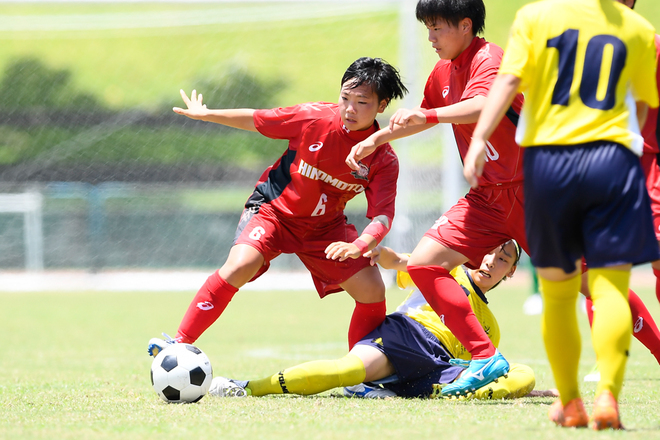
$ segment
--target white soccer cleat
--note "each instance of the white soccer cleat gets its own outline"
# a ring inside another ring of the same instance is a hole
[[[227,378],[218,376],[213,378],[209,392],[210,396],[221,397],[246,397],[248,393],[244,386],[242,386],[231,380]],[[247,385],[247,381],[245,384]]]
[[[383,388],[370,386],[362,383],[356,385],[343,388],[343,395],[347,397],[381,399],[389,397],[395,397],[398,395],[396,393],[390,390]]]

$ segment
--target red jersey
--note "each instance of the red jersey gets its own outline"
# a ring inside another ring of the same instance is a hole
[[[644,141],[643,153],[650,153],[655,154],[660,153],[659,142],[660,144],[660,135],[657,130],[659,124],[660,114],[657,108],[650,108],[648,114],[646,122],[641,131]],[[655,34],[656,58],[658,61],[658,68],[656,72],[656,84],[660,90],[660,35]]]
[[[441,60],[436,64],[427,81],[421,107],[427,109],[448,106],[479,95],[487,96],[501,63],[503,51],[499,46],[487,42],[482,38],[475,37],[468,48],[453,60]],[[513,103],[487,143],[487,161],[480,182],[482,186],[500,185],[508,183],[523,181],[522,164],[523,150],[515,143],[515,134],[523,99],[522,94],[518,94]],[[472,124],[452,124],[455,137],[462,160],[467,153],[476,123]]]
[[[275,163],[264,171],[255,189],[278,213],[291,218],[312,220],[316,223],[330,222],[343,215],[346,202],[364,191],[368,202],[367,217],[371,219],[379,215],[386,215],[391,223],[394,216],[396,189],[399,167],[398,158],[389,144],[383,145],[371,155],[361,160],[360,171],[354,171],[347,166],[344,160],[355,144],[365,139],[379,129],[377,122],[369,129],[361,131],[351,131],[345,128],[341,119],[337,104],[316,102],[302,104],[291,107],[255,111],[254,116],[255,126],[260,133],[270,138],[289,140],[288,149]]]

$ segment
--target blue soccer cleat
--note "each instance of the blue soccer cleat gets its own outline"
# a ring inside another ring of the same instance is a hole
[[[174,344],[180,342],[176,339],[171,337],[165,333],[162,334],[166,339],[153,338],[149,341],[148,346],[148,354],[153,357],[156,357],[163,349],[169,345]]]
[[[463,396],[474,392],[478,389],[494,381],[500,377],[506,375],[509,370],[509,364],[497,349],[495,354],[489,358],[483,359],[472,360],[467,368],[457,380],[443,387],[441,392],[443,397]]]

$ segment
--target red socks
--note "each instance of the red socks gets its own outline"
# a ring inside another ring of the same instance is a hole
[[[633,291],[629,289],[629,302],[632,315],[633,325],[633,336],[639,340],[644,346],[648,348],[660,365],[660,332],[651,315],[639,296]],[[593,320],[593,304],[591,298],[586,298],[586,309],[591,327]]]
[[[443,319],[444,323],[471,354],[473,359],[482,359],[495,355],[495,348],[475,316],[465,292],[447,270],[439,266],[409,266],[408,271],[412,279],[434,311]]]
[[[205,330],[218,319],[238,289],[231,285],[218,275],[217,270],[209,277],[197,293],[185,314],[179,327],[177,334],[177,338],[179,342],[190,343],[194,343]]]
[[[386,301],[385,300],[375,303],[361,303],[356,301],[356,305],[350,323],[348,334],[349,350],[358,342],[377,327],[385,320],[386,312]]]

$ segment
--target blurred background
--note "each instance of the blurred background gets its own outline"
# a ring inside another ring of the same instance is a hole
[[[337,101],[341,76],[353,61],[361,56],[381,57],[399,68],[410,93],[403,102],[393,102],[379,120],[383,126],[396,108],[419,106],[426,77],[438,59],[426,38],[425,27],[414,19],[415,0],[306,1],[100,2],[24,1],[0,2],[0,272],[37,274],[46,271],[81,271],[85,273],[145,270],[214,270],[225,261],[243,205],[261,172],[285,151],[286,142],[175,115],[170,108],[182,105],[178,90],[203,92],[205,103],[212,108],[270,108],[310,101]],[[441,213],[467,191],[451,130],[443,125],[419,135],[392,143],[401,161],[397,215],[385,244],[408,252]],[[487,0],[486,38],[504,47],[516,9],[528,2]],[[359,195],[347,208],[349,219],[359,230],[367,224],[365,198]],[[660,25],[660,7],[656,1],[640,0],[636,9],[656,26]],[[273,270],[291,271],[303,268],[295,257],[283,256],[273,262]]]

